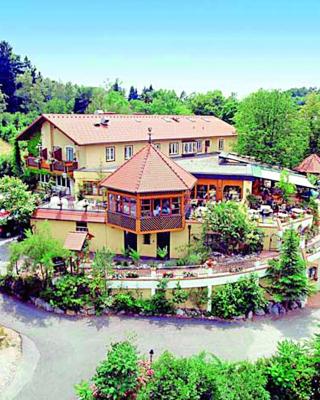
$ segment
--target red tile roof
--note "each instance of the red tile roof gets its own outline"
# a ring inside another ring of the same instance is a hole
[[[309,173],[320,174],[320,157],[316,154],[312,154],[309,156],[300,163],[298,167],[295,168],[295,170],[304,173]]]
[[[18,136],[19,141],[28,139],[33,132],[39,131],[43,122],[48,121],[52,124],[78,145],[142,141],[147,141],[147,137],[148,128],[152,128],[152,134],[154,141],[161,140],[201,138],[228,136],[236,135],[234,127],[215,117],[211,116],[188,116],[144,115],[97,114],[44,114],[38,118]],[[104,126],[99,123],[102,118],[109,119],[108,126]]]
[[[69,232],[66,237],[64,244],[64,248],[75,251],[81,251],[84,245],[87,238],[87,232]]]
[[[61,220],[65,221],[86,222],[105,223],[106,219],[106,214],[103,212],[82,211],[68,210],[60,210],[44,208],[37,208],[34,212],[32,216],[33,219]]]
[[[133,193],[165,192],[182,191],[190,190],[195,184],[197,180],[193,175],[186,171],[171,159],[162,153],[152,144],[147,144],[129,160],[123,164],[113,173],[101,181],[100,185],[108,188]]]

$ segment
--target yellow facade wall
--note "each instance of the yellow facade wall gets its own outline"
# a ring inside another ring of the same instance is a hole
[[[32,226],[34,226],[36,230],[38,228],[37,227],[47,222],[50,228],[51,233],[54,238],[58,240],[63,244],[65,241],[66,237],[69,231],[70,232],[75,231],[76,227],[76,223],[72,221],[61,221],[36,219],[32,219],[31,222]]]
[[[148,257],[156,257],[157,255],[157,239],[156,234],[150,234],[150,245],[144,244],[144,236],[145,235],[141,234],[137,236],[137,249],[139,253],[143,256]]]

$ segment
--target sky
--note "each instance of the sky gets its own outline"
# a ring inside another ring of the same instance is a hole
[[[220,89],[227,95],[234,91],[240,97],[260,88],[277,88],[282,89],[305,86],[320,86],[320,0],[194,0],[190,1],[172,0],[63,0],[0,0],[0,40],[6,40],[12,45],[16,54],[27,55],[44,77],[86,85],[99,86],[118,77],[127,89],[132,85],[140,88],[151,84],[156,88],[174,89],[178,94],[184,89],[187,93]]]

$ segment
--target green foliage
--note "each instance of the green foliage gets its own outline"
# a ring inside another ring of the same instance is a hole
[[[32,137],[28,140],[27,145],[28,154],[33,156],[38,157],[39,155],[39,145],[41,141],[41,134],[42,133],[38,132],[34,134],[33,133]]]
[[[112,275],[113,269],[113,264],[114,253],[109,249],[104,246],[100,249],[96,250],[92,264],[92,273],[94,277],[101,281],[102,281],[103,287],[104,285],[106,289],[107,283],[107,277],[108,275]]]
[[[166,246],[163,248],[158,247],[157,250],[157,256],[161,259],[165,259],[167,257],[168,253],[168,247]]]
[[[8,142],[14,141],[17,135],[24,129],[33,121],[37,114],[33,113],[25,114],[19,112],[13,113],[3,112],[5,113],[0,114],[0,138]]]
[[[4,177],[5,176],[12,176],[14,175],[12,157],[9,155],[1,155],[0,158],[0,178]]]
[[[173,289],[173,293],[172,300],[175,305],[183,304],[184,303],[188,300],[189,296],[188,292],[186,290],[182,289],[179,281],[178,281],[175,288]]]
[[[35,208],[36,204],[36,196],[30,192],[29,192],[27,187],[20,179],[13,177],[5,176],[2,178],[0,178],[0,208],[10,212],[10,218],[14,224],[24,226],[28,224],[31,215]],[[4,221],[5,224],[8,221]]]
[[[0,88],[0,113],[3,113],[6,109],[7,105],[6,98],[7,97],[1,90],[1,85]]]
[[[157,287],[156,292],[152,297],[150,301],[151,309],[152,310],[154,314],[173,314],[174,312],[174,306],[173,302],[166,297],[167,279],[162,279],[159,283]]]
[[[81,385],[76,387],[77,393],[80,399],[81,400],[89,400],[92,398],[102,400],[126,400],[134,399],[133,395],[136,391],[138,383],[139,370],[137,349],[130,342],[126,341],[112,344],[107,354],[106,358],[98,367],[95,374],[92,379],[93,388],[91,389],[88,384],[83,382]],[[92,397],[90,397],[90,389],[92,392]]]
[[[224,365],[216,376],[216,383],[217,391],[215,399],[228,400],[269,400],[270,396],[266,388],[267,379],[263,370],[258,364],[252,364],[248,362],[242,362],[238,363],[230,363]]]
[[[260,309],[265,308],[267,303],[265,299],[263,289],[259,286],[258,279],[255,275],[249,275],[251,276],[242,278],[236,282],[227,284],[222,286],[213,293],[212,298],[212,309],[211,314],[218,317],[226,319],[242,315],[247,315],[250,311],[254,312]]]
[[[53,238],[50,231],[48,223],[44,223],[38,227],[37,231],[34,233],[30,230],[26,231],[25,238],[22,242],[12,243],[10,247],[11,256],[10,261],[11,264],[16,264],[17,259],[22,259],[23,263],[23,269],[35,275],[39,274],[42,280],[44,287],[46,287],[49,283],[53,274],[53,258],[58,257],[66,258],[70,253],[63,247],[59,240]]]
[[[308,93],[305,99],[305,103],[301,109],[301,114],[308,124],[310,132],[309,151],[311,153],[320,153],[320,96],[319,92],[311,91],[313,92]]]
[[[14,175],[18,177],[22,176],[23,172],[21,156],[20,150],[19,143],[16,139],[14,142],[13,153],[13,171]]]
[[[279,182],[277,182],[275,186],[281,190],[282,194],[282,196],[285,202],[288,202],[290,196],[294,195],[296,192],[296,185],[292,183],[289,182],[289,174],[287,171],[283,170],[281,173]]]
[[[287,340],[279,343],[277,352],[267,363],[267,368],[266,372],[268,380],[267,388],[271,395],[271,399],[292,400],[309,400],[312,398],[313,386],[312,388],[313,379],[316,373],[315,365],[305,346]]]
[[[256,223],[249,218],[246,206],[245,205],[232,201],[228,201],[215,204],[207,203],[206,210],[204,215],[203,232],[204,237],[208,231],[216,233],[217,238],[216,240],[218,247],[228,253],[233,253],[237,252],[249,254],[253,252],[258,252],[262,250],[262,245],[263,235],[260,229],[258,229]]]
[[[310,131],[307,123],[299,111],[298,107],[288,93],[277,90],[268,91],[263,89],[251,94],[240,103],[235,119],[238,138],[236,149],[239,153],[256,157],[258,160],[275,165],[280,165],[292,168],[296,166],[304,157],[308,148]]]
[[[139,252],[137,250],[131,249],[129,251],[129,256],[132,260],[134,264],[138,264],[140,260],[141,257]]]
[[[220,90],[216,90],[214,91],[210,91],[206,93],[195,93],[191,95],[187,98],[187,102],[190,106],[193,113],[197,115],[212,115],[217,117],[229,123],[233,123],[233,119],[236,113],[238,106],[238,102],[234,94],[227,98],[225,98]]]
[[[279,259],[275,259],[269,262],[269,266],[266,272],[266,276],[268,281],[268,289],[276,301],[283,302],[287,305],[292,301],[305,298],[308,294],[309,290],[308,280],[306,274],[306,265],[301,255],[299,234],[293,229],[289,229],[284,232]]]

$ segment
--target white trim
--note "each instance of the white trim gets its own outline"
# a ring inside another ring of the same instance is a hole
[[[64,149],[65,160],[68,161],[74,161],[74,159],[76,155],[75,147],[71,145],[66,145]],[[68,160],[67,156],[68,152],[67,154],[67,149],[72,149],[73,153],[73,158],[72,160]]]

